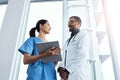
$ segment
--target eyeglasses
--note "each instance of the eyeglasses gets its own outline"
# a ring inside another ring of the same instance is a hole
[[[67,22],[69,23],[73,23],[78,21],[73,20],[70,20],[70,21]]]

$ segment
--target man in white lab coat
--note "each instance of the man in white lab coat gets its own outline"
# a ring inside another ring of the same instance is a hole
[[[60,62],[58,69],[59,74],[61,78],[61,80],[90,80],[89,78],[88,61],[87,63],[89,48],[89,42],[87,34],[87,32],[80,30],[81,24],[81,19],[77,16],[71,16],[69,19],[68,25],[69,29],[70,33],[71,31],[71,36],[66,42],[65,46],[63,48],[62,58],[62,62]]]

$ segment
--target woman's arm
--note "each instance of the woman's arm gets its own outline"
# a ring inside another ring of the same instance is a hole
[[[55,49],[51,48],[49,49],[43,53],[42,53],[38,55],[32,55],[32,56],[28,53],[24,53],[23,63],[25,64],[29,64],[33,63],[41,58],[42,58],[52,55],[56,55],[60,52],[60,48],[53,48]]]
[[[32,55],[32,56],[28,53],[24,53],[23,63],[26,64],[31,64],[40,59],[41,58],[45,57],[45,54],[44,53],[39,55]]]

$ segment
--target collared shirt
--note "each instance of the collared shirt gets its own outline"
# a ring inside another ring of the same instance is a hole
[[[71,36],[68,41],[68,44],[66,45],[68,45],[73,36],[77,34],[80,30],[78,28],[77,30],[73,30],[71,34]]]

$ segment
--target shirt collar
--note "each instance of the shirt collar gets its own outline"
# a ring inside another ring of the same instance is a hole
[[[72,37],[77,34],[80,30],[79,29],[77,30],[73,30],[71,34],[71,38]]]

